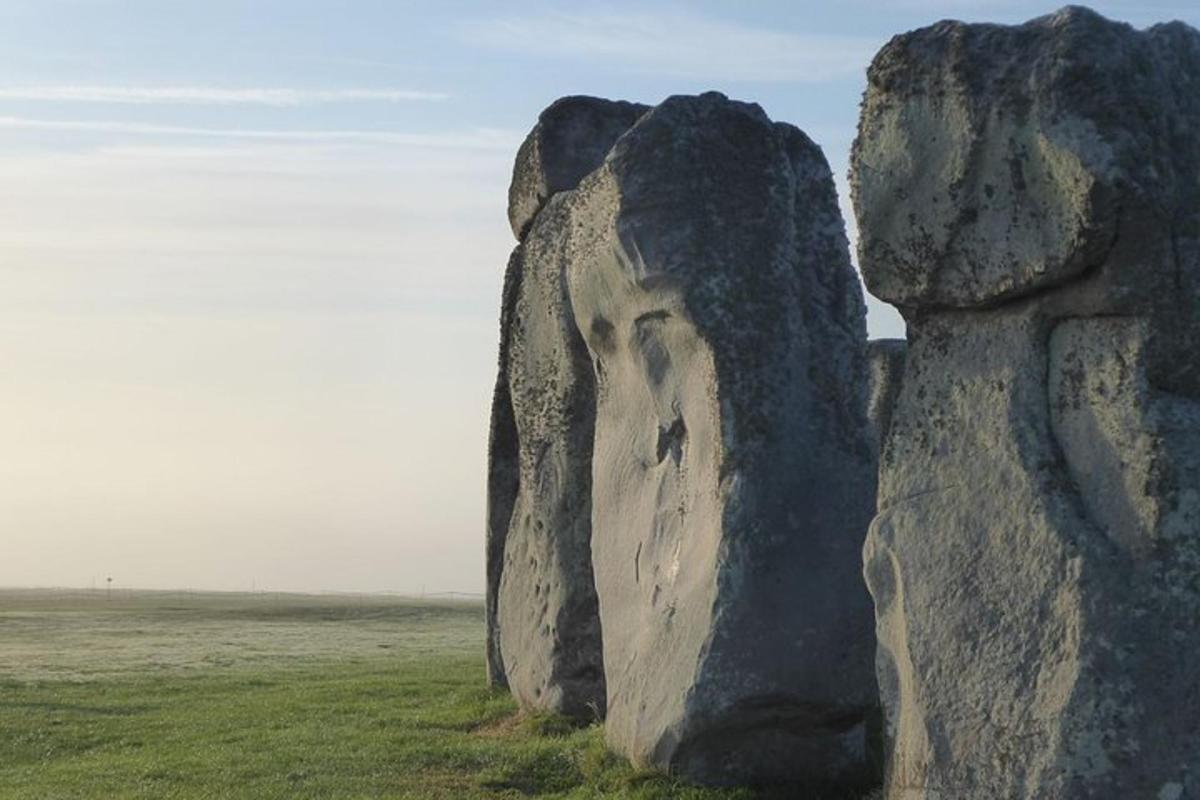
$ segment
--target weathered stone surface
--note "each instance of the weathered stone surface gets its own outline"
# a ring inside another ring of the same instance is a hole
[[[511,255],[505,272],[501,305],[498,377],[494,388],[489,431],[485,557],[486,583],[485,607],[486,623],[486,662],[488,683],[495,687],[507,687],[502,655],[497,612],[501,577],[505,558],[505,546],[520,485],[518,452],[519,444],[508,379],[511,344],[511,331],[522,274],[522,251],[519,245]]]
[[[499,580],[496,615],[501,656],[508,685],[522,707],[587,718],[603,713],[604,697],[600,626],[590,558],[591,470],[595,391],[591,364],[566,298],[563,275],[565,262],[558,233],[565,221],[554,198],[538,216],[519,250],[520,276],[509,331],[507,378],[517,443],[518,478]]]
[[[849,256],[829,170],[819,148],[794,127],[771,123],[758,107],[711,95],[668,98],[619,139],[602,167],[560,198],[570,256],[569,291],[576,319],[594,361],[598,395],[593,474],[593,560],[603,625],[609,744],[639,764],[665,768],[708,783],[797,779],[843,786],[872,780],[868,751],[876,705],[870,602],[860,576],[860,548],[874,503],[874,449],[866,423],[865,309]]]
[[[908,343],[902,339],[880,339],[868,341],[868,401],[867,414],[874,439],[881,453],[891,423],[892,411],[901,386]]]
[[[1200,142],[1186,131],[1197,129],[1200,34],[1176,23],[1138,32],[1082,9],[1070,8],[1016,28],[945,23],[892,40],[873,64],[853,168],[864,277],[870,290],[900,306],[909,324],[909,353],[880,469],[879,508],[865,548],[866,574],[876,605],[879,679],[889,739],[888,799],[1200,798],[1200,541],[1200,381],[1193,346],[1200,334]]]
[[[591,462],[594,419],[594,383],[590,359],[577,329],[565,291],[566,254],[562,248],[563,212],[553,204],[553,194],[572,189],[580,178],[598,167],[618,134],[636,119],[639,106],[574,96],[560,100],[545,111],[518,154],[510,196],[510,217],[522,242],[514,251],[507,269],[502,303],[499,374],[494,395],[489,449],[487,557],[488,675],[492,685],[507,685],[524,708],[590,718],[603,714],[605,699],[599,620],[590,557]]]
[[[571,96],[560,99],[544,110],[519,150],[509,191],[508,215],[514,235],[522,240],[538,212],[555,193],[572,189],[601,163],[613,144],[649,107],[639,104],[582,96]]]
[[[1192,70],[1199,46],[1194,31],[1177,22],[1140,33],[1081,8],[1068,8],[1022,26],[973,25],[947,22],[894,38],[873,61],[853,157],[853,190],[862,233],[861,255],[874,266],[865,276],[870,292],[903,308],[968,307],[1004,301],[1071,280],[1106,261],[1120,237],[1138,236],[1137,223],[1156,224],[1196,203],[1193,129],[1179,123],[1195,114],[1200,80]],[[1114,287],[1135,286],[1146,276],[1132,263],[1123,275],[1109,270]],[[1132,195],[1138,198],[1133,209],[1125,204]]]

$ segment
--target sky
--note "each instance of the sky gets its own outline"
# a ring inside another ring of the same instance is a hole
[[[839,2],[521,3],[316,0],[0,0],[0,520],[0,585],[125,587],[425,592],[482,592],[486,443],[502,272],[513,241],[504,210],[514,152],[542,108],[563,94],[588,94],[655,103],[669,95],[715,90],[761,104],[772,118],[797,124],[822,146],[834,171],[853,238],[844,178],[867,64],[890,36],[943,18],[1016,23],[1054,9],[1022,0],[843,0]],[[1173,18],[1200,25],[1200,5],[1193,0],[1096,3],[1097,10],[1140,27]],[[903,336],[903,324],[892,309],[870,300],[871,336]]]

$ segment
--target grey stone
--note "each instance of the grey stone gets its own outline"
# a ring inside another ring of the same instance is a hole
[[[591,719],[603,714],[604,698],[600,626],[590,558],[591,468],[594,415],[594,382],[587,352],[576,328],[564,289],[564,257],[557,234],[564,221],[555,199],[539,214],[519,250],[520,278],[509,326],[507,381],[517,445],[517,487],[504,546],[504,558],[499,580],[496,615],[500,652],[507,684],[523,708]]]
[[[613,144],[649,107],[640,104],[583,96],[571,96],[559,99],[544,110],[519,149],[509,190],[508,216],[515,236],[522,240],[538,212],[555,193],[572,189],[601,163]]]
[[[902,339],[880,339],[868,341],[868,404],[867,417],[878,449],[881,453],[887,434],[890,429],[892,412],[901,386],[908,343]]]
[[[873,267],[864,274],[870,292],[902,308],[975,307],[1021,297],[1080,277],[1109,259],[1120,240],[1160,231],[1168,218],[1196,205],[1194,136],[1186,121],[1196,115],[1200,82],[1192,70],[1200,45],[1193,30],[1177,22],[1140,32],[1081,8],[1070,7],[1021,26],[973,25],[949,21],[894,38],[874,59],[853,154],[852,191],[861,228],[860,256]],[[1124,271],[1109,270],[1110,293],[1146,291],[1144,271],[1130,263]]]
[[[590,556],[591,463],[594,420],[594,383],[590,359],[574,322],[565,290],[566,255],[561,246],[562,210],[554,207],[554,194],[567,191],[602,162],[615,137],[637,118],[640,106],[574,96],[558,101],[545,111],[518,154],[510,195],[510,218],[522,242],[514,251],[507,269],[502,300],[499,369],[493,401],[489,451],[487,531],[487,659],[490,684],[509,687],[523,708],[590,719],[603,715],[605,698],[600,629]]]
[[[1200,34],[1176,23],[1139,32],[1083,9],[1071,8],[1017,27],[944,23],[893,39],[872,65],[852,171],[864,277],[871,291],[901,307],[909,326],[909,351],[880,467],[879,508],[865,547],[866,576],[876,604],[877,666],[888,740],[888,799],[1200,798],[1200,528],[1200,367],[1192,349],[1200,332],[1200,143],[1193,134],[1200,122]]]
[[[508,379],[513,319],[522,275],[522,251],[519,245],[511,255],[505,273],[502,293],[500,327],[499,367],[492,400],[488,448],[487,496],[485,557],[486,583],[485,608],[486,620],[486,663],[488,684],[497,688],[508,687],[503,663],[498,615],[499,591],[505,556],[505,546],[519,488],[518,437]]]
[[[818,147],[796,128],[770,122],[758,107],[710,95],[668,98],[619,139],[603,165],[562,198],[571,303],[595,365],[597,402],[593,472],[592,555],[604,635],[608,743],[639,765],[661,768],[707,783],[798,780],[842,788],[873,781],[869,746],[876,707],[870,601],[860,575],[860,550],[874,501],[874,447],[867,427],[865,307],[849,258],[830,171]]]

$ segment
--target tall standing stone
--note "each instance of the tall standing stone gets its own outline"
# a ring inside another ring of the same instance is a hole
[[[871,782],[871,721],[876,708],[870,602],[860,574],[860,549],[874,505],[875,462],[866,420],[865,308],[848,252],[829,169],[818,147],[791,125],[773,124],[758,107],[710,95],[668,98],[619,139],[603,165],[553,207],[564,215],[572,309],[595,366],[597,400],[592,489],[592,552],[604,638],[609,744],[635,761],[709,783],[792,780],[842,787]]]
[[[866,548],[866,576],[876,603],[879,681],[887,718],[889,800],[1140,798],[1179,800],[1200,797],[1200,441],[1200,159],[1200,34],[1176,22],[1139,32],[1080,8],[1070,8],[1017,27],[944,23],[892,39],[872,64],[852,166],[863,272],[870,291],[901,308],[909,324],[909,352],[880,473],[879,509]]]
[[[597,168],[615,139],[646,110],[638,105],[574,96],[556,102],[543,113],[518,154],[510,193],[509,216],[520,242],[509,261],[502,300],[499,375],[494,396],[489,451],[487,558],[488,673],[492,685],[507,685],[524,708],[588,718],[603,714],[605,698],[600,629],[590,554],[592,447],[595,420],[592,366],[565,293],[567,254],[561,246],[564,217],[555,195],[570,191],[583,176]]]

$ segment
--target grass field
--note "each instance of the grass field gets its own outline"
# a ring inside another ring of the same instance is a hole
[[[54,800],[58,798],[394,798],[471,800],[475,798],[677,798],[681,800],[746,800],[769,796],[748,790],[705,790],[634,770],[605,750],[599,725],[576,730],[554,719],[519,717],[508,695],[484,689],[482,607],[472,603],[439,603],[384,597],[134,592],[124,593],[0,590],[0,799]]]

